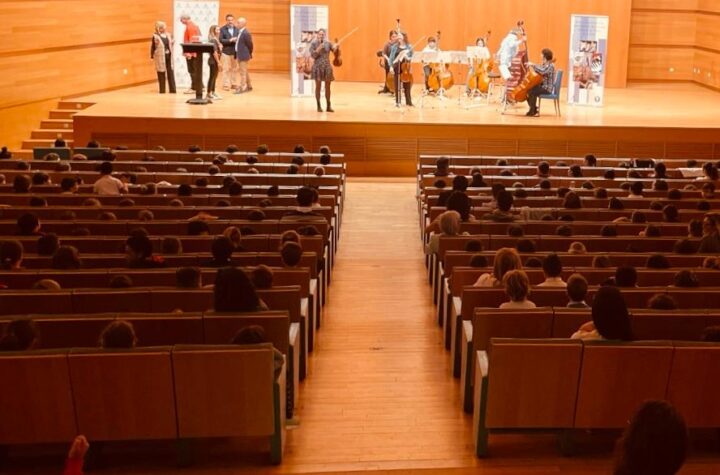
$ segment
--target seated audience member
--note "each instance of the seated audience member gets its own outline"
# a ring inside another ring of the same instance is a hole
[[[688,238],[702,238],[704,233],[704,228],[703,221],[696,219],[691,219],[688,224]]]
[[[654,165],[654,171],[653,178],[659,179],[663,179],[668,178],[666,171],[667,170],[666,166],[663,162],[659,162]]]
[[[536,257],[531,257],[526,260],[526,261],[524,265],[526,268],[542,268],[542,261],[540,258]]]
[[[714,199],[716,195],[715,194],[716,188],[713,182],[706,182],[708,183],[704,183],[701,189],[702,191],[702,197],[707,200]]]
[[[582,325],[579,330],[572,335],[572,339],[595,340],[608,340],[631,341],[633,337],[627,306],[620,290],[613,286],[602,286],[595,294],[592,304],[592,321]]]
[[[434,176],[439,177],[444,177],[450,175],[449,167],[451,163],[447,157],[439,157],[436,162],[436,169],[433,173]]]
[[[612,197],[609,201],[608,209],[613,210],[624,210],[624,205],[622,201],[616,197]]]
[[[642,198],[643,196],[643,191],[644,189],[643,182],[639,181],[635,181],[631,183],[630,188],[630,194],[629,192],[628,198]]]
[[[704,217],[702,224],[702,237],[697,252],[703,254],[716,254],[720,253],[720,220],[717,214],[709,214]]]
[[[688,435],[686,425],[681,415],[669,402],[657,400],[646,400],[634,414],[617,445],[617,452],[614,468],[613,475],[673,475],[677,473],[685,462],[688,444]]]
[[[617,229],[615,225],[603,225],[600,230],[600,236],[603,237],[616,237],[617,235]]]
[[[582,208],[582,204],[580,196],[576,193],[571,191],[566,194],[563,200],[563,208],[568,209],[578,209]]]
[[[710,342],[720,342],[720,326],[710,326],[703,329],[701,336],[701,341]]]
[[[558,255],[554,253],[551,253],[544,258],[542,267],[545,278],[545,281],[539,284],[538,287],[566,287],[567,284],[563,281],[561,276],[563,267],[560,259]]]
[[[510,298],[509,302],[502,303],[499,308],[502,309],[524,309],[535,308],[536,306],[533,302],[527,299],[530,293],[530,284],[526,273],[522,270],[511,270],[504,275],[503,280],[503,284],[505,288],[506,295]]]
[[[679,213],[677,207],[674,205],[667,205],[662,208],[663,221],[671,223],[679,222]]]
[[[440,232],[431,234],[428,245],[427,245],[425,250],[426,254],[433,254],[437,253],[441,237],[450,237],[460,235],[460,216],[458,212],[454,211],[446,211],[438,217],[439,221]]]
[[[529,239],[520,239],[516,244],[516,248],[518,252],[523,253],[532,253],[536,252],[536,246],[534,241]]]
[[[619,287],[629,288],[632,287],[637,287],[637,272],[635,268],[631,266],[623,265],[625,266],[618,266],[615,273],[615,285]]]
[[[673,287],[690,288],[699,287],[699,282],[697,276],[693,271],[689,270],[681,270],[674,275],[673,280]]]
[[[552,184],[550,180],[544,179],[542,179],[539,184],[539,188],[543,190],[549,190],[552,188]]]
[[[484,255],[480,254],[476,254],[471,257],[471,258],[469,262],[469,266],[475,268],[483,268],[488,266],[488,263],[487,259]]]
[[[159,256],[154,256],[152,243],[147,236],[139,235],[135,235],[129,237],[126,241],[126,265],[130,268],[156,268],[165,266],[164,260]]]
[[[462,192],[466,192],[468,185],[468,179],[463,175],[458,175],[453,178],[452,185],[452,189],[442,191],[438,196],[437,206],[446,206],[447,201],[452,192],[457,191]]]
[[[646,267],[653,269],[667,269],[671,267],[670,262],[664,254],[654,254],[649,256],[646,262]]]
[[[482,173],[478,170],[477,172],[473,172],[469,186],[473,188],[486,188],[488,184],[484,181]]]
[[[232,265],[232,256],[234,249],[232,241],[226,236],[221,235],[215,237],[212,242],[211,247],[212,259],[204,263],[203,266],[208,267],[226,267]]]
[[[214,286],[214,312],[252,312],[268,310],[267,306],[258,296],[252,283],[244,271],[238,268],[232,267],[218,268]]]
[[[630,221],[635,224],[643,224],[647,222],[647,217],[645,213],[641,211],[636,210],[631,213]]]
[[[515,216],[511,212],[514,200],[512,193],[506,190],[502,190],[497,195],[497,208],[491,212],[483,215],[482,220],[489,220],[495,222],[511,222],[515,220]]]
[[[61,194],[75,194],[79,191],[79,187],[76,179],[70,177],[66,177],[61,180],[60,186],[61,190]]]
[[[137,338],[132,323],[124,320],[115,320],[107,325],[103,330],[100,336],[100,347],[106,349],[129,349],[137,347]]]
[[[47,207],[48,203],[46,199],[41,197],[35,196],[34,196],[30,198],[29,202],[29,206],[34,207]]]
[[[270,267],[261,264],[252,271],[251,276],[251,280],[256,289],[268,289],[272,288],[274,275],[272,270]]]
[[[154,219],[154,213],[148,209],[144,209],[139,211],[138,210],[138,214],[137,219],[140,221],[153,221]]]
[[[555,232],[557,236],[567,237],[571,237],[573,233],[572,229],[570,226],[566,225],[562,225],[557,227]]]
[[[75,270],[81,268],[81,262],[78,249],[76,247],[68,245],[63,245],[58,247],[58,248],[52,257],[52,268],[60,270]]]
[[[252,210],[248,213],[247,218],[249,221],[260,222],[258,221],[263,221],[266,217],[265,213],[261,210],[260,210],[254,209],[256,210]]]
[[[696,251],[696,247],[694,243],[690,240],[686,238],[682,238],[675,242],[673,252],[677,254],[694,254]]]
[[[102,212],[98,215],[97,219],[101,221],[117,221],[117,217],[114,213],[105,211],[106,212]]]
[[[582,177],[582,168],[578,165],[573,165],[569,167],[568,171],[568,175],[569,177],[578,178]]]
[[[661,236],[661,232],[659,227],[654,225],[648,224],[645,229],[638,234],[639,236],[644,237],[659,237]]]
[[[7,146],[3,146],[1,150],[0,148],[0,159],[8,159],[12,158],[12,152],[9,151]]]
[[[550,167],[549,163],[545,161],[541,161],[537,166],[537,171],[536,176],[542,178],[546,178],[550,177]]]
[[[605,199],[608,197],[608,193],[606,189],[604,188],[598,188],[594,190],[593,195],[596,198],[601,199]]]
[[[0,351],[23,351],[35,349],[39,344],[39,334],[35,323],[32,319],[19,319],[11,320],[7,325],[4,332],[0,338]]]
[[[23,252],[24,250],[21,242],[16,240],[6,240],[4,241],[0,241],[0,267],[4,270],[14,271],[18,270],[22,270]]]
[[[182,243],[180,239],[176,237],[164,237],[161,243],[161,253],[164,255],[178,255],[182,254]]]
[[[37,254],[41,256],[52,256],[57,250],[60,244],[58,237],[55,233],[47,233],[47,234],[40,236],[37,241]]]
[[[242,245],[242,234],[239,228],[235,226],[230,226],[223,231],[222,235],[228,238],[232,244],[234,252],[243,252],[246,250]]]
[[[653,184],[653,190],[658,191],[667,191],[669,187],[667,182],[664,180],[656,180]]]
[[[513,237],[515,237],[519,238],[524,236],[524,230],[522,226],[516,224],[512,224],[508,226],[507,231],[508,236]]]
[[[720,178],[720,171],[714,163],[710,162],[706,162],[702,167],[704,177],[701,178],[709,181],[710,182],[718,181]]]
[[[581,242],[579,241],[575,241],[570,244],[568,251],[569,254],[578,255],[586,254],[587,252],[586,246]]]
[[[97,208],[101,208],[102,204],[98,199],[94,198],[88,198],[83,201],[82,206]]]
[[[474,239],[470,239],[472,240],[467,241],[465,245],[465,251],[468,252],[482,252],[483,248],[482,242],[478,240]]]
[[[176,287],[181,288],[194,289],[202,287],[202,274],[200,268],[196,267],[181,267],[176,270]]]
[[[501,284],[506,273],[512,270],[517,270],[523,268],[520,256],[516,250],[511,248],[502,248],[496,251],[494,259],[493,273],[483,273],[473,285],[475,287],[499,287]]]
[[[24,174],[14,176],[16,177],[13,180],[13,191],[16,193],[28,193],[32,187],[31,180],[29,176]]]
[[[584,158],[584,166],[589,167],[596,167],[597,165],[597,158],[592,154],[586,154]]]
[[[241,345],[247,345],[267,343],[269,342],[267,338],[263,327],[259,325],[251,325],[243,328],[234,336],[231,342],[232,344]],[[274,376],[276,380],[281,374],[285,359],[283,354],[273,346],[274,360]]]
[[[591,308],[585,301],[588,289],[588,281],[580,274],[576,273],[571,275],[568,279],[566,289],[569,300],[566,308],[582,309]]]
[[[33,186],[51,184],[50,176],[47,173],[43,172],[37,172],[32,175],[31,181]]]
[[[188,236],[206,236],[210,234],[210,229],[208,224],[205,220],[196,219],[188,222]]]
[[[107,287],[116,289],[121,288],[129,288],[133,287],[133,282],[129,275],[121,274],[112,276]]]
[[[297,207],[293,210],[289,211],[283,215],[282,220],[292,220],[294,221],[307,219],[316,220],[321,220],[325,221],[325,217],[321,214],[313,210],[314,190],[307,186],[303,186],[298,191],[296,197]]]
[[[302,246],[300,244],[293,242],[287,242],[282,245],[280,252],[281,258],[282,263],[284,267],[296,267],[300,264],[303,252]]]
[[[667,294],[655,294],[649,299],[647,307],[653,310],[677,310],[677,304],[674,298]]]
[[[20,236],[40,236],[41,224],[36,214],[31,213],[26,213],[17,218],[17,229],[16,234]]]
[[[598,255],[593,258],[592,265],[593,268],[608,268],[612,266],[612,264],[609,256],[607,255]]]
[[[183,197],[192,196],[192,186],[188,184],[180,184],[177,189],[177,196]]]
[[[101,177],[94,183],[93,187],[94,193],[101,195],[118,195],[128,192],[127,184],[120,180],[112,176],[113,170],[112,162],[103,162],[99,169]]]

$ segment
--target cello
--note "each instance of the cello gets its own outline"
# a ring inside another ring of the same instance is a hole
[[[489,75],[495,65],[494,59],[490,58],[480,60],[474,65],[473,72],[469,79],[467,87],[471,91],[477,90],[483,93],[487,93],[489,89],[490,79]],[[485,47],[487,47],[488,39],[492,31],[488,30],[487,35],[483,38]]]
[[[516,63],[516,58],[520,63],[520,69],[521,73],[518,81],[514,88],[508,92],[509,98],[514,102],[522,102],[526,100],[529,91],[534,87],[542,83],[542,75],[538,74],[533,68],[529,66],[527,39],[524,40],[524,50],[519,52],[512,61],[511,72]],[[524,21],[518,21],[518,26],[522,31],[524,37],[526,34],[524,28]]]
[[[437,91],[441,89],[449,90],[454,84],[454,78],[452,73],[450,70],[450,65],[448,64],[438,62],[431,65],[432,72],[428,78],[428,85],[432,91]],[[441,31],[437,31],[437,45],[438,53],[440,50],[439,46],[440,44]]]

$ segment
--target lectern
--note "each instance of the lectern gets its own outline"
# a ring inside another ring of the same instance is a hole
[[[195,63],[194,73],[192,79],[192,87],[195,91],[196,97],[187,101],[190,104],[199,104],[204,105],[212,102],[211,100],[203,98],[203,66],[204,62],[203,57],[203,53],[214,54],[214,45],[209,43],[182,43],[183,54],[188,54],[192,53],[196,54],[194,59]]]

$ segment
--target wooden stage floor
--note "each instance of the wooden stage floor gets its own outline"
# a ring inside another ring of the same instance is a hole
[[[468,110],[458,103],[458,88],[453,88],[450,99],[442,101],[430,97],[420,108],[419,86],[414,87],[416,107],[397,111],[390,96],[377,94],[378,86],[372,83],[333,83],[334,113],[316,113],[314,98],[293,98],[289,96],[289,78],[274,74],[255,74],[253,78],[254,92],[237,96],[221,90],[224,99],[208,106],[186,105],[187,95],[158,95],[155,84],[85,96],[78,99],[96,104],[75,116],[75,139],[81,144],[92,136],[110,145],[120,144],[136,147],[184,148],[197,143],[205,149],[221,149],[231,142],[248,149],[265,142],[274,150],[288,151],[298,142],[314,148],[324,144],[346,154],[351,175],[412,175],[417,153],[432,153],[549,156],[579,156],[591,152],[601,156],[622,156],[672,158],[720,159],[720,94],[693,84],[644,84],[608,90],[604,108],[568,106],[562,98],[562,117],[554,117],[552,104],[547,100],[540,118],[525,118],[526,106],[521,104],[501,115],[498,104],[477,103],[477,107]]]

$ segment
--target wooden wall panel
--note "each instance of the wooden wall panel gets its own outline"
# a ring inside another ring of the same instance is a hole
[[[720,13],[720,0],[698,0],[698,10],[703,11],[716,13]]]
[[[696,13],[692,12],[636,12],[632,14],[630,36],[631,45],[654,45],[695,46]]]
[[[720,52],[715,52],[696,49],[694,57],[695,73],[694,77],[695,81],[701,84],[720,90]]]
[[[632,6],[633,10],[638,9],[667,10],[694,10],[698,9],[698,0],[632,0]]]
[[[693,80],[693,70],[695,51],[693,47],[673,48],[660,48],[640,46],[630,48],[628,71],[628,80],[652,81],[657,80],[678,80],[689,81]]]
[[[501,40],[520,18],[525,18],[532,58],[538,62],[541,48],[550,47],[555,52],[563,69],[567,67],[570,13],[606,14],[611,16],[609,42],[608,87],[625,87],[630,23],[630,0],[607,2],[600,0],[569,0],[561,1],[539,0],[531,2],[516,0],[493,1],[489,0],[455,0],[451,2],[438,2],[434,0],[354,0],[350,9],[347,0],[318,0],[314,3],[329,5],[331,37],[340,36],[358,25],[361,29],[344,44],[345,66],[336,72],[337,79],[379,82],[383,76],[375,54],[387,40],[388,31],[395,26],[395,19],[399,17],[412,42],[427,35],[435,35],[438,30],[442,31],[441,48],[447,50],[463,50],[491,29],[490,50],[496,52]]]
[[[702,48],[708,49],[720,52],[720,15],[699,13],[697,14],[696,33],[696,46]]]
[[[655,141],[656,142],[640,142],[618,141],[617,146],[618,157],[643,158],[658,158],[664,156],[664,143]]]
[[[665,149],[665,157],[669,159],[675,158],[680,159],[713,160],[713,144],[705,143],[685,143],[667,142]]]
[[[588,154],[592,154],[598,157],[617,157],[616,148],[616,143],[608,141],[568,141],[568,156],[573,157],[582,157]]]

